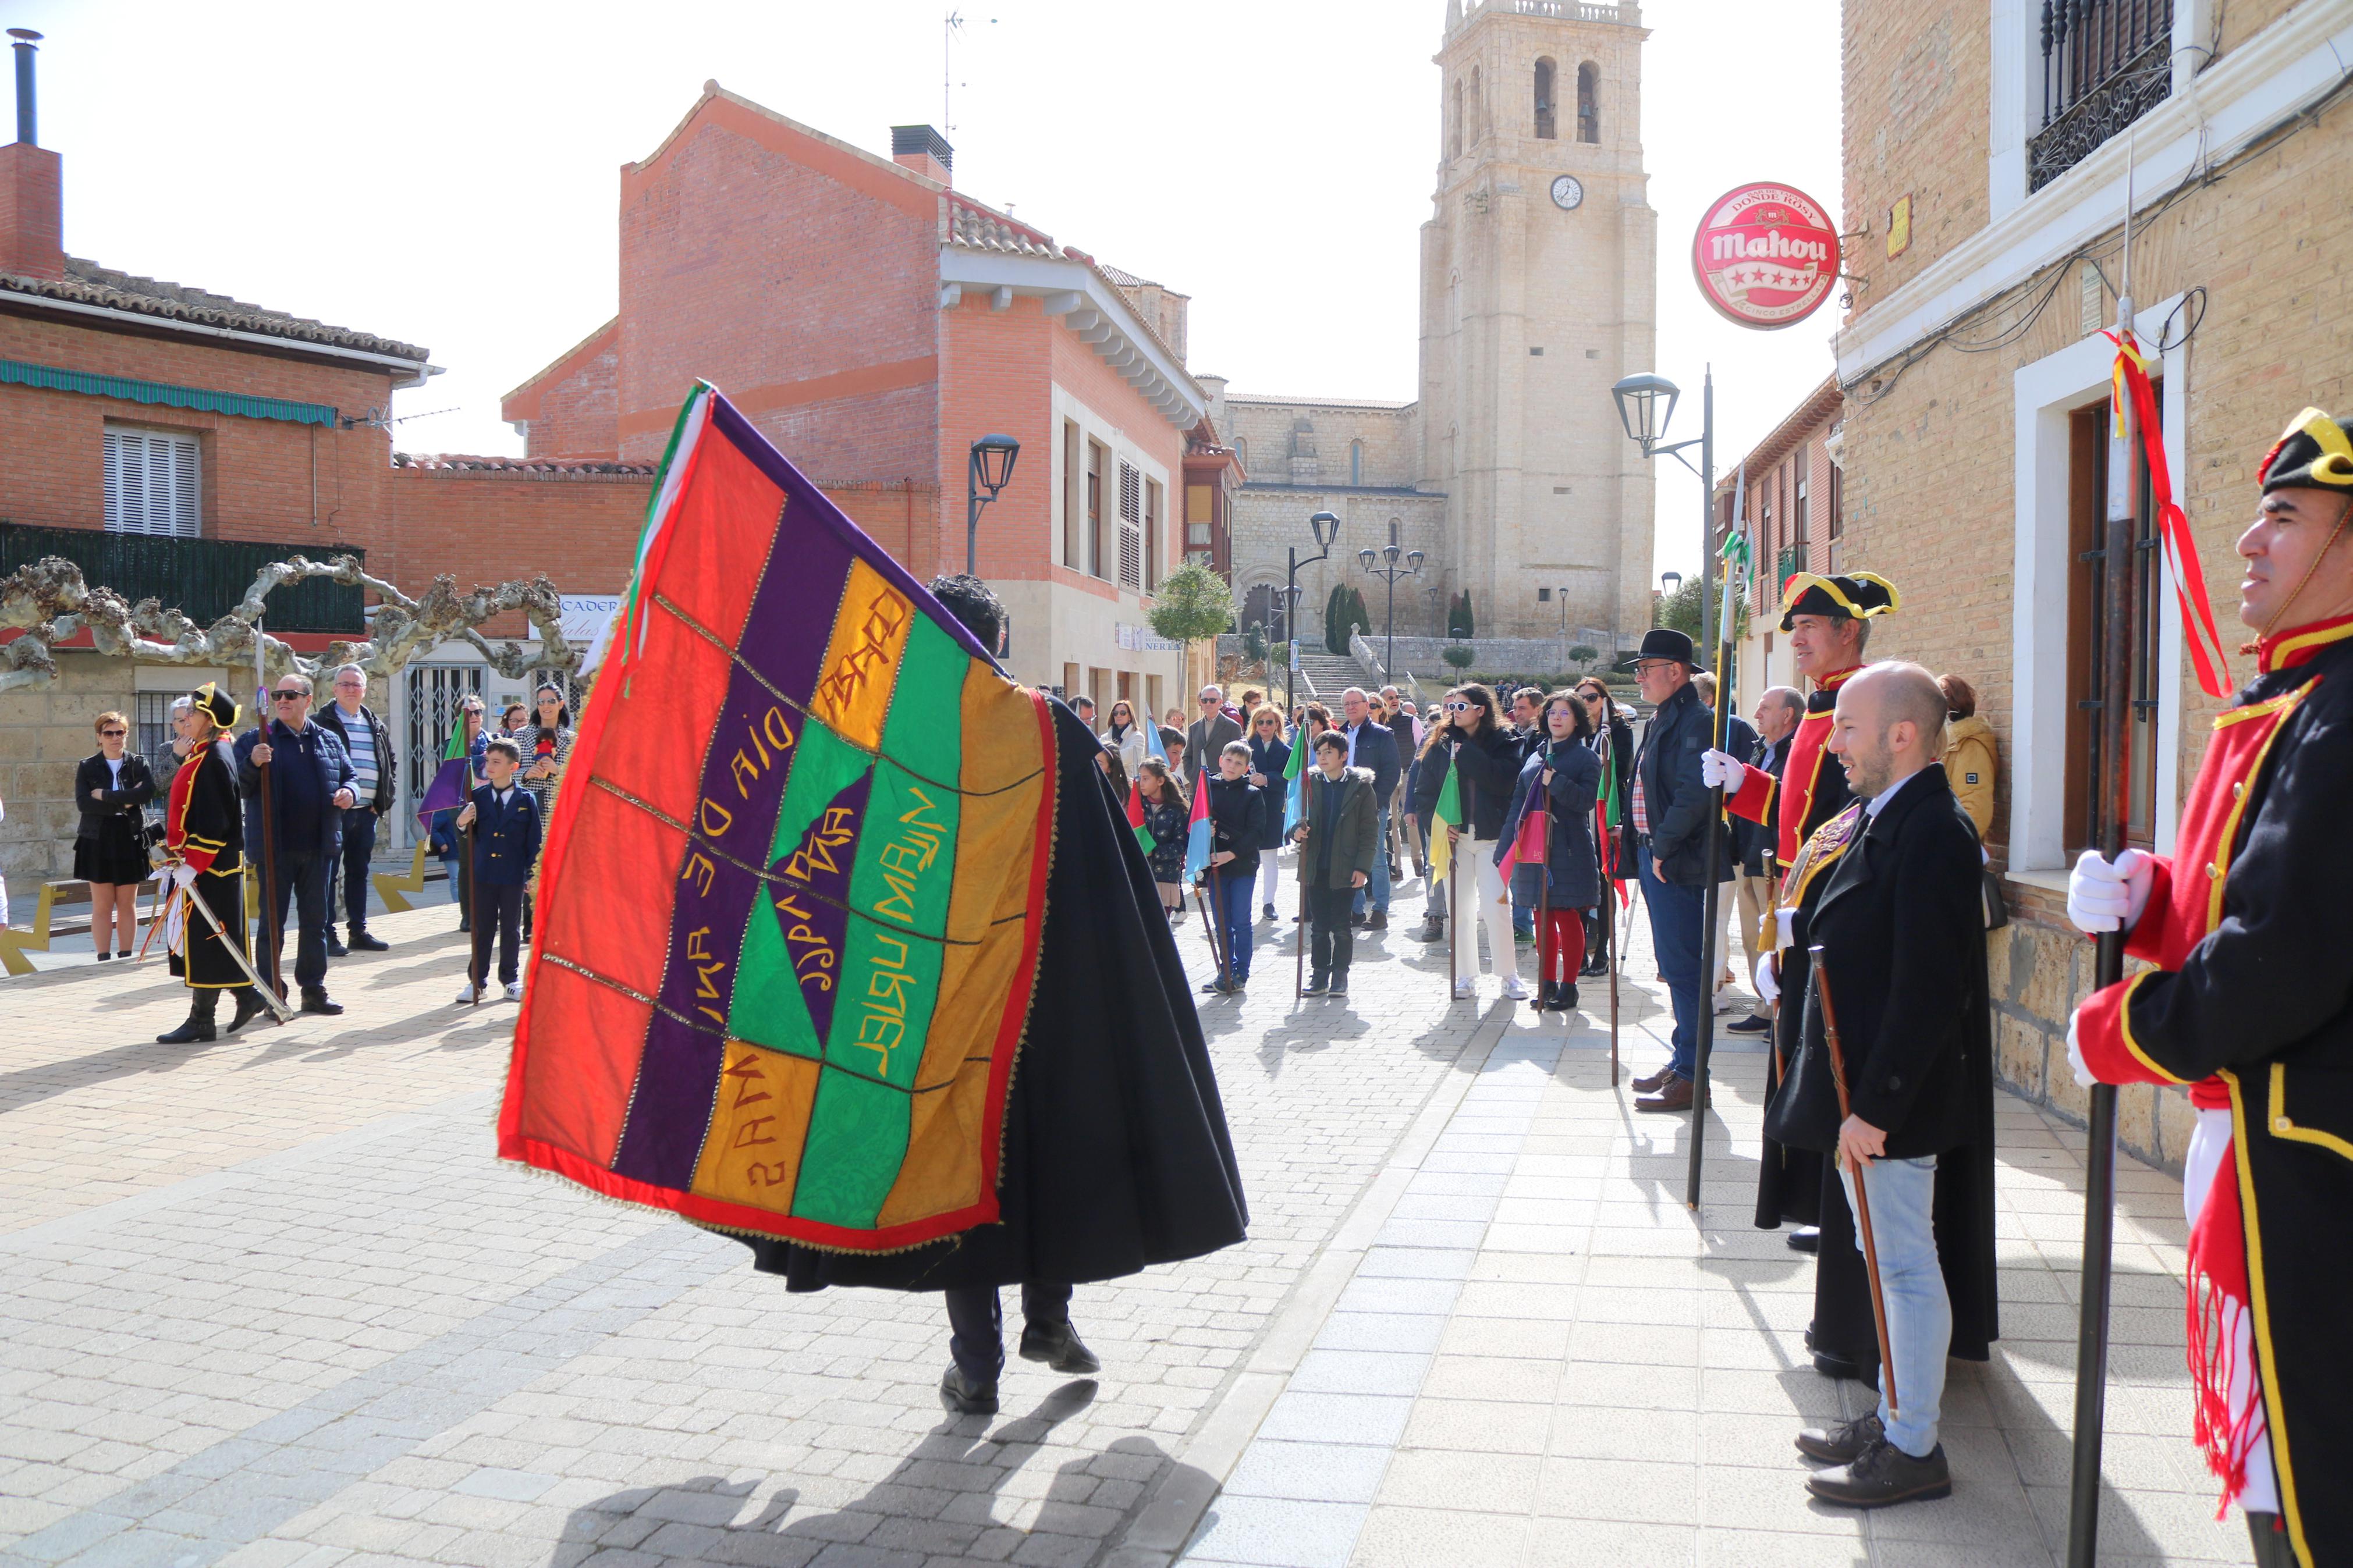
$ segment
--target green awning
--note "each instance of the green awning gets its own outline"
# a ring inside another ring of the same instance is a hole
[[[246,417],[333,426],[339,419],[338,410],[331,406],[165,384],[21,362],[0,360],[0,383],[117,398],[140,403],[216,412]]]

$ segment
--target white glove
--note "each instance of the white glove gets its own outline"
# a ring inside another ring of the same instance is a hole
[[[2127,847],[2112,864],[2095,850],[2084,850],[2071,872],[2067,905],[2068,919],[2087,935],[2132,928],[2140,919],[2153,887],[2154,863],[2146,853]]]
[[[2071,1013],[2067,1037],[2068,1058],[2074,1081],[2079,1087],[2088,1089],[2094,1086],[2098,1081],[2087,1067],[2078,1041],[2076,1017]]]
[[[1767,1004],[1775,1002],[1779,994],[1777,957],[1769,953],[1758,959],[1754,969],[1754,987],[1760,1000]]]
[[[1702,754],[1703,784],[1711,789],[1721,788],[1727,794],[1736,793],[1743,785],[1747,766],[1724,751],[1709,750]]]
[[[1795,909],[1782,908],[1775,910],[1774,916],[1777,925],[1776,951],[1786,950],[1795,946],[1794,929]]]
[[[172,868],[172,879],[179,889],[185,891],[191,887],[199,873],[195,868],[183,862]]]

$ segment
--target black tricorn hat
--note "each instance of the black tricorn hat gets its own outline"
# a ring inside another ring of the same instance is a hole
[[[2264,493],[2282,488],[2313,488],[2353,492],[2353,421],[2338,420],[2317,407],[2306,407],[2292,421],[2259,468],[2260,487]]]
[[[190,694],[195,710],[209,714],[217,728],[226,731],[234,727],[239,715],[237,704],[214,682],[206,682]]]
[[[1662,659],[1675,661],[1694,671],[1703,668],[1694,658],[1694,646],[1691,637],[1683,632],[1658,626],[1647,632],[1635,657],[1636,662]]]
[[[1859,572],[1837,576],[1808,573],[1796,573],[1785,583],[1780,626],[1783,631],[1793,630],[1795,616],[1805,614],[1835,618],[1862,619],[1891,613],[1900,608],[1900,596],[1894,584],[1873,573]]]

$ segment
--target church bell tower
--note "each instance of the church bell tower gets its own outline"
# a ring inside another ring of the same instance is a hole
[[[1561,0],[1445,0],[1439,161],[1432,215],[1422,229],[1420,366],[1422,489],[1447,494],[1445,595],[1469,590],[1479,636],[1538,637],[1590,642],[1607,656],[1640,638],[1649,621],[1654,488],[1650,465],[1622,432],[1609,390],[1624,374],[1654,368],[1656,216],[1648,204],[1639,133],[1641,27],[1638,5]]]

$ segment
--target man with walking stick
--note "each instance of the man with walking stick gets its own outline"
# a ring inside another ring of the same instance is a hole
[[[1811,909],[1812,952],[1835,981],[1835,1026],[1829,986],[1809,986],[1799,1049],[1767,1109],[1767,1131],[1781,1142],[1834,1158],[1849,1201],[1867,1197],[1871,1229],[1849,1244],[1877,1265],[1865,1299],[1883,1299],[1887,1352],[1877,1410],[1841,1426],[1801,1433],[1799,1451],[1831,1467],[1808,1477],[1808,1490],[1826,1502],[1865,1509],[1949,1494],[1950,1476],[1937,1434],[1947,1356],[1959,1318],[1984,1333],[1995,1305],[1991,1037],[1978,840],[1937,763],[1945,716],[1944,697],[1928,671],[1908,662],[1871,666],[1841,686],[1829,743],[1857,801],[1822,831],[1844,831],[1848,842]]]
[[[2197,1440],[2229,1503],[2245,1511],[2259,1568],[2353,1562],[2353,1494],[2341,1482],[2353,1462],[2353,1367],[2341,1328],[2353,1289],[2353,1253],[2344,1239],[2353,1200],[2353,840],[2342,823],[2353,747],[2353,422],[2306,408],[2257,471],[2263,494],[2256,520],[2242,535],[2241,618],[2256,631],[2257,674],[2217,718],[2170,856],[2085,853],[2070,880],[2069,916],[2086,933],[2126,932],[2125,952],[2156,967],[2091,994],[2071,1021],[2070,1053],[2078,1082],[2187,1084],[2199,1119],[2186,1155],[2189,1361]]]

